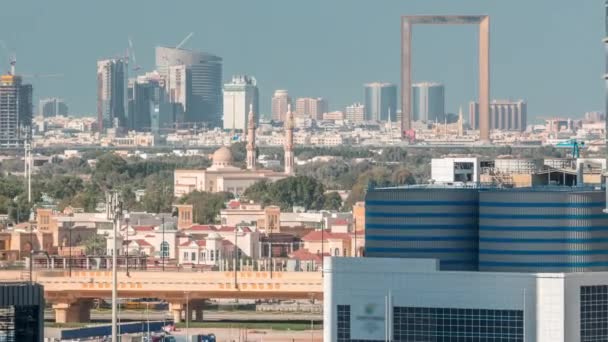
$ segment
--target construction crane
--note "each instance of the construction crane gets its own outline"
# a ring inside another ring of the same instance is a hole
[[[175,48],[176,49],[178,49],[182,47],[194,34],[194,32],[190,32]]]
[[[570,148],[571,150],[572,158],[580,158],[580,153],[581,149],[585,147],[585,142],[583,141],[579,141],[576,139],[570,139],[566,141],[563,141],[557,144],[556,147],[563,147]]]
[[[129,47],[129,57],[132,59],[133,63],[133,71],[137,72],[138,71],[141,69],[141,66],[137,64],[136,59],[135,53],[132,40],[130,36],[128,39]]]

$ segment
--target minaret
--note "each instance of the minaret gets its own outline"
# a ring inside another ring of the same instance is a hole
[[[285,174],[290,175],[294,175],[294,153],[293,138],[294,120],[294,116],[291,110],[291,103],[287,107],[286,120],[284,125],[285,133],[284,153],[285,163],[284,168]]]
[[[247,169],[251,170],[255,170],[256,166],[256,157],[255,134],[255,128],[256,130],[255,124],[253,108],[253,104],[250,104],[247,128],[248,126],[247,143],[246,147],[247,153]]]
[[[464,129],[462,105],[459,109],[458,128],[458,136],[464,136]]]

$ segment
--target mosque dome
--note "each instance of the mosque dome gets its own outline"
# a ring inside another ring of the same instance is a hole
[[[214,152],[212,157],[214,166],[228,166],[232,165],[232,163],[233,159],[232,154],[229,148],[225,146],[223,146]]]

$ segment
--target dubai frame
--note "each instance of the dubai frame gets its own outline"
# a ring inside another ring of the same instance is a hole
[[[479,119],[480,141],[484,143],[490,143],[489,129],[489,103],[490,93],[489,46],[490,42],[489,33],[489,16],[485,15],[450,15],[446,16],[440,15],[417,15],[413,16],[402,16],[401,28],[402,40],[401,62],[402,74],[402,95],[401,97],[402,109],[401,132],[403,137],[411,129],[412,93],[411,65],[412,61],[411,46],[413,25],[420,24],[445,25],[462,25],[475,24],[479,26],[479,94],[478,98],[479,108]]]

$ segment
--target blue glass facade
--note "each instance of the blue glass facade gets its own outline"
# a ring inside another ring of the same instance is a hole
[[[474,189],[411,189],[376,189],[368,192],[366,199],[366,256],[383,257],[438,258],[442,269],[453,270],[477,270],[478,230],[478,191]]]
[[[441,270],[511,271],[516,272],[579,272],[608,270],[608,215],[601,212],[605,205],[604,192],[577,188],[542,190],[526,189],[494,190],[405,187],[388,189],[373,189],[369,191],[366,200],[366,256],[375,257],[439,258]]]

